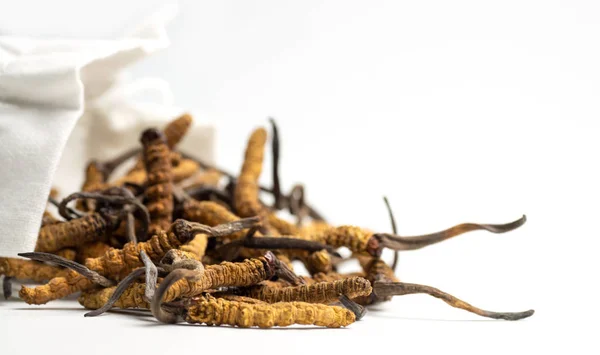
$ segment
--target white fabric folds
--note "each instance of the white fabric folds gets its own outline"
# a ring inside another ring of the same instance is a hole
[[[142,109],[127,102],[127,87],[140,87],[140,80],[135,85],[123,80],[122,69],[169,44],[164,25],[174,16],[176,9],[170,6],[154,15],[133,33],[120,40],[74,40],[23,38],[12,36],[0,36],[0,256],[14,256],[19,252],[33,250],[46,200],[53,181],[61,181],[60,189],[66,193],[78,190],[77,179],[68,179],[74,175],[81,176],[84,159],[89,158],[104,136],[90,131],[96,127],[106,127],[111,133],[133,126],[127,116],[135,116],[138,121],[145,116]],[[71,137],[72,144],[60,165],[66,167],[59,179],[53,179],[64,148],[75,126],[83,115],[80,130],[86,134]],[[171,119],[179,111],[169,106],[170,102],[161,102],[163,110],[152,110],[153,115]],[[169,90],[157,80],[141,80],[142,85],[158,87],[165,97]],[[107,145],[116,150],[123,148],[113,141]],[[70,163],[80,160],[79,167]],[[75,172],[74,167],[81,169]]]

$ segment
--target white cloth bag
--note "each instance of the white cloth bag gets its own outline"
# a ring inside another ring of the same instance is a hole
[[[63,194],[78,191],[83,177],[84,166],[90,158],[105,159],[136,145],[139,133],[144,127],[161,126],[182,111],[172,106],[172,99],[168,85],[159,79],[128,80],[122,69],[156,51],[167,47],[169,43],[164,26],[176,14],[176,8],[171,5],[154,14],[130,35],[118,40],[49,40],[0,35],[0,143],[0,199],[0,256],[14,256],[20,252],[33,250],[49,191],[53,182]],[[196,147],[195,152],[202,151],[203,158],[212,158],[213,131],[208,126],[195,127],[191,134],[202,138],[200,147]],[[157,104],[138,104],[132,98],[139,93],[158,95]]]

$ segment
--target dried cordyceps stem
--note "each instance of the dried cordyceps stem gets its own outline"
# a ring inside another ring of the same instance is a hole
[[[48,225],[41,228],[38,237],[35,250],[42,252],[55,252],[64,248],[77,247],[93,241],[103,240],[106,236],[107,231],[113,228],[112,222],[100,213],[93,213],[83,217],[62,223]]]
[[[514,230],[524,224],[526,220],[525,215],[523,217],[515,221],[505,224],[486,224],[464,223],[436,233],[418,236],[411,236],[407,237],[384,233],[374,233],[355,226],[346,226],[332,227],[309,235],[308,238],[336,247],[346,247],[355,253],[368,253],[374,256],[380,256],[383,246],[395,250],[414,250],[429,246],[468,232],[478,230],[485,230],[492,233],[503,233]]]
[[[239,287],[255,285],[276,275],[290,281],[297,281],[297,276],[278,260],[273,253],[267,252],[265,256],[247,260],[237,263],[224,262],[220,264],[207,266],[202,273],[196,273],[186,270],[179,269],[172,272],[161,283],[151,304],[152,313],[162,322],[171,323],[177,320],[161,309],[161,303],[171,301],[181,297],[190,297],[200,294],[206,290],[221,287]]]
[[[259,199],[259,194],[260,188],[258,182],[262,169],[264,154],[264,148],[266,141],[267,134],[265,128],[258,128],[252,134],[247,145],[244,162],[239,176],[235,184],[234,197],[235,210],[242,217],[249,217],[258,215],[266,217],[266,227],[268,231],[271,226],[283,235],[295,235],[298,231],[294,225],[279,218],[272,213],[263,205]]]
[[[487,224],[465,223],[457,225],[446,230],[435,233],[412,237],[402,237],[394,234],[380,233],[374,235],[382,246],[395,250],[416,250],[454,237],[471,231],[482,230],[497,234],[511,231],[523,225],[526,221],[526,217],[524,214],[520,219],[504,224]]]
[[[268,134],[264,128],[258,128],[252,134],[249,139],[246,149],[243,165],[235,186],[234,198],[236,211],[240,216],[245,217],[253,216],[261,214],[264,210],[264,206],[260,202],[258,198],[259,192],[258,181],[261,173],[264,156],[264,148]]]
[[[299,302],[284,302],[273,304],[260,304],[231,301],[221,298],[216,298],[209,296],[195,298],[189,302],[188,306],[179,308],[179,313],[187,323],[204,323],[210,325],[229,325],[241,327],[253,327],[268,328],[276,326],[289,326],[295,324],[314,325],[335,328],[346,326],[355,321],[355,315],[350,311],[341,307]],[[171,307],[174,311],[179,307]]]
[[[354,314],[355,314],[356,320],[361,320],[367,312],[366,313],[366,308],[356,302],[352,300],[348,297],[344,295],[343,295],[339,297],[339,301],[345,308],[349,310]]]
[[[147,174],[147,185],[146,190],[147,206],[151,219],[151,223],[149,228],[150,234],[154,234],[160,231],[168,229],[172,222],[173,204],[172,171],[171,170],[170,151],[166,143],[166,139],[162,133],[156,129],[148,129],[143,132],[140,140],[143,145],[143,151],[145,166]]]
[[[356,277],[350,277],[345,279],[328,282],[320,282],[306,285],[283,287],[273,287],[263,284],[242,289],[235,291],[236,294],[261,300],[269,303],[298,301],[303,302],[329,304],[338,300],[342,294],[350,298],[355,298],[361,296],[368,296],[373,291],[370,282],[364,278]]]
[[[279,170],[280,152],[280,143],[278,126],[273,118],[270,118],[269,121],[271,125],[272,131],[272,141],[271,145],[272,161],[272,174],[273,186],[272,188],[274,200],[273,207],[278,210],[283,208],[283,202],[280,184]]]
[[[319,252],[324,250],[325,254],[331,253],[333,254],[337,254],[333,248],[325,244],[313,241],[294,238],[292,237],[247,237],[228,242],[216,250],[221,255],[224,260],[231,260],[237,257],[240,248],[264,249],[271,250],[286,250],[287,254],[295,256],[298,254],[294,251],[303,252],[307,255],[314,252]]]
[[[386,196],[384,196],[384,202],[386,206],[391,224],[392,232],[395,235],[397,235],[397,226],[395,218],[390,204]],[[400,251],[396,250],[394,252],[394,256],[391,268],[394,272],[397,268],[399,257],[399,252]]]
[[[451,306],[457,308],[488,318],[510,320],[518,320],[529,317],[534,314],[534,310],[530,310],[522,312],[495,312],[483,310],[473,306],[451,295],[433,287],[422,285],[398,282],[394,283],[382,282],[376,282],[374,285],[374,292],[381,297],[388,297],[400,295],[415,294],[421,293],[430,295],[442,300]]]
[[[20,280],[31,280],[37,282],[44,282],[56,277],[60,277],[67,274],[68,270],[59,267],[25,259],[15,258],[0,257],[0,274]]]

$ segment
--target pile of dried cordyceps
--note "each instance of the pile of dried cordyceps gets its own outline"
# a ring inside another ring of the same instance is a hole
[[[79,302],[91,311],[85,316],[96,316],[114,307],[149,309],[158,320],[167,323],[184,322],[247,327],[265,327],[307,324],[329,327],[347,326],[364,315],[364,306],[388,300],[397,295],[424,293],[441,299],[452,306],[490,318],[516,320],[528,317],[534,312],[502,313],[482,310],[433,287],[400,282],[394,274],[398,251],[418,249],[476,229],[502,234],[525,223],[525,217],[511,223],[500,225],[465,223],[437,233],[411,237],[398,236],[390,209],[393,233],[375,233],[360,227],[330,225],[305,202],[303,188],[299,184],[289,195],[281,194],[278,178],[279,141],[276,125],[272,120],[273,188],[258,186],[268,134],[262,127],[254,131],[249,140],[240,174],[235,176],[197,160],[177,150],[176,146],[191,125],[191,116],[185,115],[171,122],[163,131],[148,129],[141,134],[141,148],[106,162],[92,161],[87,167],[82,191],[70,195],[59,202],[51,195],[48,202],[57,206],[61,219],[44,212],[35,252],[19,254],[28,259],[0,258],[0,274],[4,275],[3,286],[5,297],[10,297],[12,280],[29,280],[48,283],[35,287],[22,287],[19,296],[28,304],[41,304],[80,292]],[[360,263],[363,272],[344,274],[336,272],[338,264],[343,260],[335,250],[342,247],[348,248]],[[110,174],[123,162],[134,159],[137,163],[123,176],[115,180]],[[392,267],[379,258],[384,247],[397,251]],[[311,277],[296,277],[291,261],[303,262]],[[279,216],[277,212],[286,208],[296,220],[293,224]],[[275,200],[269,207],[260,199],[261,193],[271,193]]]

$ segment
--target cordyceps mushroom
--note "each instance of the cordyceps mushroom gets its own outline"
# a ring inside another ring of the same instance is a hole
[[[190,323],[213,325],[228,325],[240,327],[251,327],[268,328],[277,326],[282,327],[295,324],[312,325],[334,328],[344,327],[353,323],[356,319],[354,313],[342,307],[300,302],[282,302],[271,304],[252,303],[237,301],[232,301],[222,298],[215,298],[207,294],[206,296],[199,296],[179,302],[163,305],[175,318],[182,317],[185,322]]]
[[[367,296],[372,293],[372,288],[369,281],[360,277],[349,277],[341,280],[311,283],[297,286],[275,287],[268,283],[263,283],[253,286],[231,290],[233,294],[239,295],[256,299],[269,303],[286,302],[301,302],[330,304],[338,301],[339,297],[343,295],[351,299],[356,297]],[[231,292],[227,289],[226,293]]]
[[[242,217],[254,216],[259,215],[265,219],[266,229],[270,234],[274,234],[272,229],[268,229],[271,227],[280,234],[285,235],[295,235],[299,232],[296,226],[286,221],[279,218],[265,206],[261,202],[259,198],[260,187],[258,182],[262,169],[267,134],[265,128],[258,128],[252,134],[249,139],[246,149],[244,161],[241,170],[240,174],[235,184],[234,197],[235,210]]]
[[[145,193],[146,197],[146,203],[151,219],[149,230],[151,234],[167,229],[172,222],[173,206],[173,196],[172,175],[170,157],[170,151],[163,134],[158,129],[147,129],[142,134],[140,139],[143,146],[143,158],[147,174],[147,184]]]
[[[460,224],[439,232],[417,236],[402,236],[386,233],[374,233],[359,227],[353,226],[344,226],[324,228],[307,237],[305,233],[303,237],[330,245],[336,248],[341,247],[346,247],[355,253],[365,253],[375,256],[380,256],[383,248],[387,248],[400,251],[417,250],[446,240],[471,231],[483,230],[497,234],[508,232],[513,230],[523,225],[527,218],[525,216],[515,221],[504,224],[486,224],[466,223]]]
[[[177,321],[177,317],[161,309],[162,302],[169,302],[179,298],[192,297],[198,295],[207,290],[222,287],[238,287],[254,285],[277,276],[294,283],[299,282],[299,278],[281,262],[277,258],[272,252],[267,252],[264,256],[236,263],[224,262],[220,264],[207,266],[201,271],[196,270],[180,269],[173,270],[161,283],[151,303],[152,314],[160,321],[166,323],[173,323]]]

